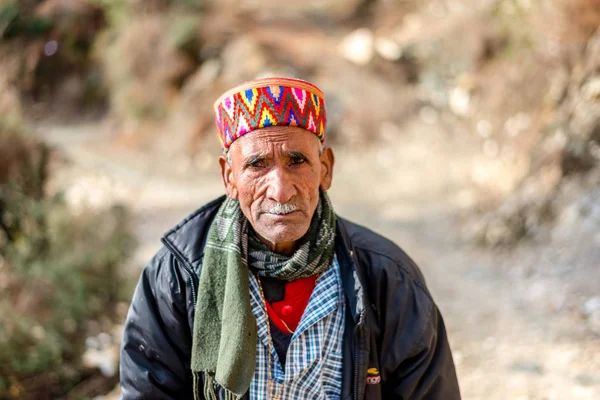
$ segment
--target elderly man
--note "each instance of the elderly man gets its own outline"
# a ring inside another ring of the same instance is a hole
[[[200,208],[163,237],[163,247],[142,273],[127,317],[121,354],[121,386],[124,399],[460,399],[457,379],[443,321],[417,266],[401,249],[387,239],[337,216],[326,193],[332,182],[334,159],[332,149],[324,147],[326,114],[323,92],[308,82],[286,78],[267,78],[246,83],[227,92],[215,104],[217,124],[224,154],[219,160],[226,195]]]

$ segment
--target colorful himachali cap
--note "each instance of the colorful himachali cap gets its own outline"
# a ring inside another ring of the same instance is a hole
[[[325,135],[326,117],[324,94],[318,87],[306,81],[291,78],[273,77],[251,81],[238,86],[226,92],[215,102],[216,122],[223,152],[227,153],[231,144],[240,137],[254,130],[272,126],[297,126],[305,129],[317,135],[323,143]]]

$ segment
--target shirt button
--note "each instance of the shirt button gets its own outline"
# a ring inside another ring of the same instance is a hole
[[[291,306],[287,305],[282,307],[281,312],[283,316],[289,316],[293,312],[293,308]]]

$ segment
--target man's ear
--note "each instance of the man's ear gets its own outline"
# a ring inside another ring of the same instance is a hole
[[[321,173],[320,188],[323,191],[327,191],[331,187],[333,175],[333,169],[335,160],[334,156],[333,151],[330,147],[326,147],[323,151],[323,153],[320,160],[322,167]]]
[[[219,163],[221,171],[222,178],[225,190],[227,196],[233,199],[237,199],[238,193],[234,183],[232,167],[226,157],[222,155],[219,159]]]

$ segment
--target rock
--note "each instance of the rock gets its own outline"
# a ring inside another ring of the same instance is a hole
[[[98,368],[105,377],[111,377],[115,375],[118,369],[119,359],[119,343],[110,333],[103,332],[98,335],[86,338],[86,350],[82,357],[83,365],[88,368]]]
[[[563,209],[558,218],[555,225],[552,229],[552,239],[556,241],[569,237],[572,233],[574,226],[579,222],[580,218],[580,213],[579,208],[577,204],[571,204]]]
[[[598,311],[600,311],[600,297],[592,297],[587,300],[583,305],[583,311],[586,315],[590,315]]]
[[[513,243],[521,238],[523,229],[521,228],[522,224],[516,224],[512,221],[499,219],[492,219],[484,228],[484,234],[483,239],[486,244],[494,246]]]
[[[497,346],[498,342],[497,338],[493,336],[489,336],[483,341],[482,346],[484,352],[488,352],[495,348]]]
[[[101,345],[99,340],[96,337],[92,336],[91,337],[87,337],[85,340],[85,346],[87,349],[91,349],[95,350],[100,349]]]
[[[339,51],[343,57],[357,65],[362,66],[369,64],[373,57],[374,53],[374,36],[371,30],[367,28],[359,28],[343,38],[339,46]]]
[[[522,132],[530,128],[532,124],[531,118],[528,114],[524,113],[518,113],[513,116],[507,119],[504,125],[504,129],[507,135],[514,137],[518,135]]]
[[[105,377],[111,377],[115,375],[118,369],[119,359],[119,348],[116,346],[111,346],[101,350],[89,349],[83,354],[82,361],[84,366],[88,368],[98,368]]]
[[[544,153],[549,154],[562,151],[565,147],[567,143],[568,139],[563,130],[557,129],[554,133],[546,137],[542,143],[541,149]]]
[[[455,115],[462,116],[467,116],[470,111],[471,100],[471,96],[469,92],[465,89],[460,87],[455,87],[450,93],[449,102],[449,106],[451,110]]]
[[[399,61],[403,54],[403,50],[401,46],[395,41],[391,39],[383,37],[375,37],[374,48],[378,55],[387,60],[392,61]]]
[[[583,96],[586,100],[596,102],[600,101],[600,77],[595,77],[588,80],[581,90]]]
[[[112,344],[113,343],[113,339],[111,335],[105,332],[102,332],[97,336],[98,340],[104,348]]]
[[[132,197],[132,193],[122,183],[117,182],[105,175],[98,175],[96,176],[88,176],[76,178],[70,186],[65,189],[65,199],[67,204],[73,212],[80,213],[87,209],[98,210],[104,209],[118,203],[127,203]]]

